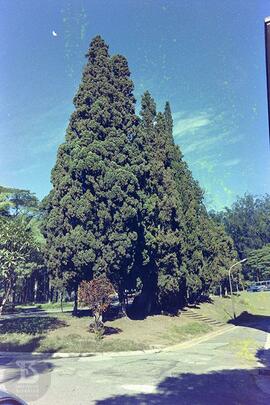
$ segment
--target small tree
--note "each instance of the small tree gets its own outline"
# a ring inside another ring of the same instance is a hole
[[[3,288],[4,292],[0,306],[0,315],[1,315],[5,305],[14,290],[17,280],[29,277],[37,266],[37,264],[33,259],[33,252],[35,251],[36,247],[30,231],[20,220],[1,218],[0,221],[0,284]]]
[[[89,309],[93,312],[94,318],[94,322],[92,328],[95,334],[102,335],[103,327],[103,321],[102,316],[104,312],[108,307],[111,301],[111,295],[115,292],[113,286],[105,276],[101,276],[90,281],[84,281],[80,284],[78,294],[79,302],[80,302],[89,307]]]

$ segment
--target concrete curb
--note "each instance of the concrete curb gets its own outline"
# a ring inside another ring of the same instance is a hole
[[[28,356],[39,358],[39,357],[49,359],[76,358],[91,358],[89,357],[97,358],[135,356],[149,354],[154,354],[164,352],[172,352],[181,349],[187,348],[208,340],[214,337],[225,333],[237,327],[231,324],[230,326],[220,328],[216,331],[210,332],[200,337],[196,338],[180,343],[162,348],[156,349],[151,349],[135,351],[111,352],[92,352],[80,353],[42,352],[0,352],[0,357],[7,357],[24,358]]]
[[[234,325],[231,325],[227,326],[221,327],[217,330],[212,332],[210,332],[200,337],[192,339],[189,341],[184,342],[170,346],[166,347],[162,349],[163,352],[174,351],[178,349],[181,349],[191,347],[197,344],[201,343],[210,339],[213,337],[221,335],[231,330],[236,328],[236,326]]]

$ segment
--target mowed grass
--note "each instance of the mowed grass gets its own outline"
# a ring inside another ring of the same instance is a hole
[[[264,292],[260,292],[252,293],[244,291],[238,295],[234,295],[233,299],[236,315],[238,317],[244,312],[254,315],[270,316],[270,292],[266,291]],[[232,303],[230,296],[224,297],[212,296],[212,303],[204,303],[200,305],[194,311],[203,316],[226,323],[233,318]]]
[[[59,302],[52,302],[54,303],[50,303],[38,304],[37,307],[42,310],[57,310],[61,311],[61,303]],[[63,302],[63,309],[66,310],[72,310],[73,308],[74,303],[72,302]]]
[[[101,341],[96,341],[94,335],[89,332],[89,325],[91,318],[86,316],[81,318],[72,317],[69,313],[64,314],[59,313],[43,316],[38,315],[33,316],[21,317],[14,319],[2,319],[0,322],[0,351],[47,352],[111,352],[142,350],[154,348],[164,347],[171,344],[178,343],[188,340],[193,337],[199,336],[212,330],[213,328],[203,323],[183,318],[184,317],[151,316],[144,320],[131,320],[127,318],[121,318],[105,323],[106,329],[106,333]]]
[[[23,305],[16,305],[14,312],[19,312],[35,310],[45,310],[43,311],[54,310],[61,311],[61,303],[59,302],[52,302],[50,303],[35,304]],[[72,311],[73,307],[73,302],[63,302],[63,310],[66,311]],[[5,311],[8,312],[10,311]]]
[[[162,315],[150,316],[144,320],[132,320],[127,317],[105,322],[106,333],[101,341],[96,341],[94,335],[89,332],[90,316],[84,316],[80,318],[72,317],[71,313],[49,313],[45,315],[37,314],[33,316],[18,316],[14,319],[0,319],[0,351],[72,352],[96,352],[144,350],[154,348],[159,348],[186,341],[212,331],[216,328],[206,323],[183,316],[170,317]],[[244,312],[255,315],[270,316],[270,292],[252,293],[243,292],[240,296],[234,297],[237,316]],[[194,310],[201,315],[227,323],[232,317],[231,298],[212,297],[212,303],[204,303]],[[248,349],[240,354],[245,357]]]

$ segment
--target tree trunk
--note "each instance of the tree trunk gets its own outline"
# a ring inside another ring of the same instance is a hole
[[[14,287],[12,294],[12,301],[13,307],[15,305],[16,301],[16,292]]]
[[[127,315],[126,297],[126,294],[123,292],[119,292],[118,295],[119,300],[121,308],[121,311],[122,315],[126,317]]]
[[[61,290],[60,295],[60,301],[61,311],[63,314],[63,293]]]
[[[74,303],[72,315],[75,316],[79,315],[78,314],[78,292],[77,287],[74,292]]]
[[[3,300],[0,307],[0,316],[1,316],[5,305],[8,299],[11,292],[12,288],[11,284],[10,284],[6,292]]]
[[[240,281],[242,289],[242,291],[245,291],[244,285],[241,279]]]
[[[38,284],[37,278],[36,280],[35,278],[34,285],[34,303],[38,302],[37,301]]]
[[[51,303],[53,298],[53,287],[51,285],[51,278],[49,279],[48,290],[48,299],[49,303]]]
[[[186,279],[184,277],[180,280],[179,295],[179,307],[182,308],[187,305],[187,290]]]
[[[153,289],[151,285],[146,285],[145,287],[144,285],[141,294],[137,297],[136,304],[138,313],[140,313],[143,317],[144,318],[148,316],[154,310],[156,302],[155,297],[156,290],[154,287]],[[154,286],[156,285],[153,282]]]

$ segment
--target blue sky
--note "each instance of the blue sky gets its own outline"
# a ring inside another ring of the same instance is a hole
[[[32,190],[40,199],[50,191],[50,172],[55,162],[58,145],[63,142],[70,115],[73,110],[72,100],[80,82],[85,53],[92,37],[99,33],[109,45],[111,54],[120,53],[127,57],[134,82],[138,112],[140,108],[140,97],[145,90],[149,90],[155,98],[159,109],[163,109],[166,100],[170,101],[174,117],[174,135],[194,175],[204,189],[208,207],[221,209],[246,192],[251,192],[258,195],[270,192],[270,160],[268,130],[264,48],[264,18],[270,14],[270,2],[262,0],[175,0],[168,1],[146,0],[0,0],[0,184]],[[53,29],[58,36],[52,36]]]

